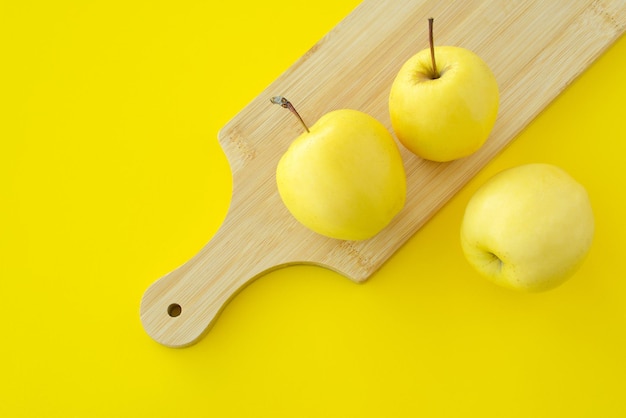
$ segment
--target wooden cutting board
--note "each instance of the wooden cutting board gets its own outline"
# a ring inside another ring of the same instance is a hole
[[[207,331],[227,302],[248,283],[269,270],[299,263],[318,265],[334,270],[356,282],[364,282],[443,205],[609,46],[621,36],[626,26],[626,2],[617,0],[591,1],[572,0],[511,2],[507,0],[425,1],[366,0],[227,124],[219,133],[219,141],[229,160],[233,177],[233,196],[228,214],[221,228],[202,250],[185,264],[158,280],[146,290],[141,303],[141,320],[146,331],[155,340],[167,346],[180,347],[194,343]],[[293,102],[309,125],[327,112],[341,108],[359,109],[376,117],[391,130],[387,99],[392,81],[403,62],[418,51],[427,47],[427,20],[430,16],[435,18],[435,40],[437,45],[456,45],[472,50],[482,57],[492,69],[499,83],[501,94],[500,112],[492,134],[483,148],[470,157],[448,163],[434,163],[420,159],[400,146],[407,175],[407,201],[404,209],[385,230],[369,240],[356,242],[329,239],[306,230],[291,217],[277,194],[274,175],[277,162],[292,140],[301,133],[301,125],[289,112],[269,103],[272,96],[283,95]]]

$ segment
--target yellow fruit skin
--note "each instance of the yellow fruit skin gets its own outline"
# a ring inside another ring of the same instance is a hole
[[[404,206],[406,195],[406,178],[402,159],[398,148],[391,134],[378,120],[362,112],[349,109],[341,109],[324,114],[311,128],[309,133],[304,133],[295,140],[279,161],[276,172],[277,187],[282,200],[293,216],[306,227],[320,234],[333,238],[345,240],[363,240],[375,235],[386,226]]]
[[[594,218],[589,198],[585,188],[559,167],[548,164],[525,164],[498,173],[479,188],[468,202],[461,227],[461,245],[467,259],[474,268],[495,283],[511,289],[534,292],[548,290],[561,284],[577,270],[589,251],[594,233]]]
[[[499,91],[496,79],[489,67],[478,55],[464,48],[448,46],[435,47],[436,64],[441,76],[436,79],[431,79],[432,68],[430,50],[424,49],[406,61],[399,71],[392,85],[389,98],[389,111],[394,131],[401,143],[415,154],[429,160],[441,162],[450,161],[471,155],[482,146],[490,134],[496,121],[499,105]]]

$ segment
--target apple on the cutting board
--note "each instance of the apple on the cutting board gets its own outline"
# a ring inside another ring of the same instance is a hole
[[[493,129],[499,108],[499,91],[496,79],[489,67],[476,53],[464,48],[453,46],[434,46],[433,33],[433,18],[429,22],[429,38],[430,48],[422,50],[407,60],[401,67],[392,84],[388,101],[389,111],[393,129],[397,137],[404,146],[421,158],[439,162],[445,162],[468,156],[478,150],[485,142]]]
[[[275,96],[271,102],[287,108],[298,117],[305,131],[292,142],[279,161],[276,170],[276,182],[280,197],[289,211],[301,224],[322,235],[332,238],[346,240],[361,240],[371,238],[387,226],[403,207],[406,199],[406,177],[401,154],[391,134],[384,125],[375,118],[361,111],[350,109],[340,109],[326,113],[309,129],[291,103],[281,96]]]

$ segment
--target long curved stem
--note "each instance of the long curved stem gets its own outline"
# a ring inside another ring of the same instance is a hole
[[[292,103],[284,97],[282,96],[275,96],[270,99],[270,100],[273,104],[277,104],[284,108],[286,108],[291,111],[294,115],[296,115],[300,122],[303,126],[307,132],[310,132],[308,127],[307,126],[304,122],[302,118],[296,110]]]

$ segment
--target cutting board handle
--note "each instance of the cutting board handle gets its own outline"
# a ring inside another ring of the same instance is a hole
[[[190,260],[178,268],[154,282],[145,292],[141,300],[140,315],[145,331],[156,341],[168,347],[183,347],[195,343],[207,331],[229,300],[252,280],[271,267],[263,262],[268,251],[260,240],[248,229],[245,234],[245,240],[232,237],[242,237],[241,224],[233,221],[234,216],[229,215],[215,236]]]

